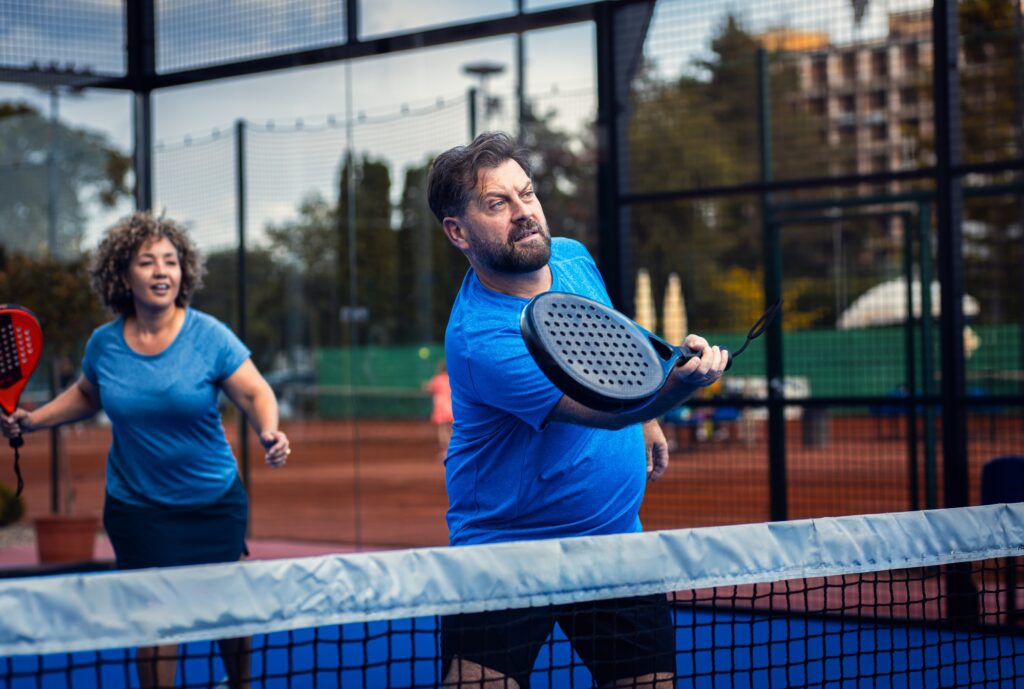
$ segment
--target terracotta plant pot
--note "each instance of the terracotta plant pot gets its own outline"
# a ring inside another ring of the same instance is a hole
[[[34,522],[39,563],[50,563],[85,562],[94,560],[94,550],[99,521],[98,517],[87,515],[50,515],[36,518]]]

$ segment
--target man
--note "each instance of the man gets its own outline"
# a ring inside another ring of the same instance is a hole
[[[428,178],[428,201],[450,242],[465,254],[471,266],[453,306],[445,339],[455,421],[445,466],[450,506],[447,517],[452,545],[641,531],[639,512],[646,480],[657,480],[668,466],[667,443],[655,418],[721,377],[729,358],[725,352],[692,334],[684,343],[701,355],[676,368],[654,402],[639,413],[609,413],[593,410],[562,394],[544,375],[528,353],[519,330],[520,312],[530,298],[549,289],[575,293],[611,305],[597,267],[581,243],[563,238],[552,239],[532,184],[530,159],[506,134],[485,132],[467,147],[456,147],[436,157]],[[441,623],[445,686],[526,687],[537,653],[557,620],[599,685],[671,687],[674,673],[674,631],[665,596],[602,602],[597,612],[565,606],[554,611],[522,610],[447,618]]]

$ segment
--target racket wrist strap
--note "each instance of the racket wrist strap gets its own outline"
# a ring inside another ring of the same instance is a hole
[[[10,439],[10,445],[14,450],[14,469],[17,482],[15,495],[17,497],[21,495],[24,487],[24,482],[20,466],[20,454],[19,449],[24,443],[22,436],[20,435]]]

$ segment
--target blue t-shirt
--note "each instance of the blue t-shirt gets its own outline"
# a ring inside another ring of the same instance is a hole
[[[455,422],[445,462],[449,509],[447,515],[451,545],[641,531],[639,512],[646,483],[646,455],[641,425],[613,431],[563,423],[543,423],[564,394],[549,381],[529,354],[520,332],[520,314],[528,300],[495,292],[485,287],[471,268],[452,307],[445,343]],[[553,290],[576,293],[610,305],[609,296],[595,264],[582,244],[565,238],[553,238],[550,264]]]
[[[236,462],[225,435],[217,402],[221,384],[247,360],[251,352],[221,321],[193,309],[187,309],[182,329],[166,350],[154,355],[139,354],[128,346],[123,336],[124,318],[119,318],[96,329],[87,344],[82,368],[85,378],[97,388],[102,406],[111,421],[113,439],[107,462],[107,492],[115,498],[133,504],[196,505],[210,503],[222,496],[231,486],[237,475]]]

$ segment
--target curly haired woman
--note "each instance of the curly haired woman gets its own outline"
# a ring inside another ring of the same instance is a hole
[[[248,497],[239,477],[236,462],[225,435],[217,402],[221,390],[248,417],[265,448],[268,465],[282,467],[290,450],[287,436],[278,429],[278,406],[273,392],[255,366],[246,347],[221,321],[188,306],[191,295],[201,286],[202,266],[199,254],[183,228],[169,220],[140,211],[109,229],[99,246],[91,272],[93,288],[117,318],[94,331],[86,347],[80,378],[52,401],[33,411],[19,409],[9,416],[0,414],[0,427],[7,438],[92,417],[102,409],[111,420],[113,441],[108,455],[104,524],[120,569],[230,562],[242,558],[248,515]],[[141,687],[173,687],[178,651],[173,647],[140,648],[136,659]],[[221,650],[231,687],[248,686],[248,638],[221,640]]]

